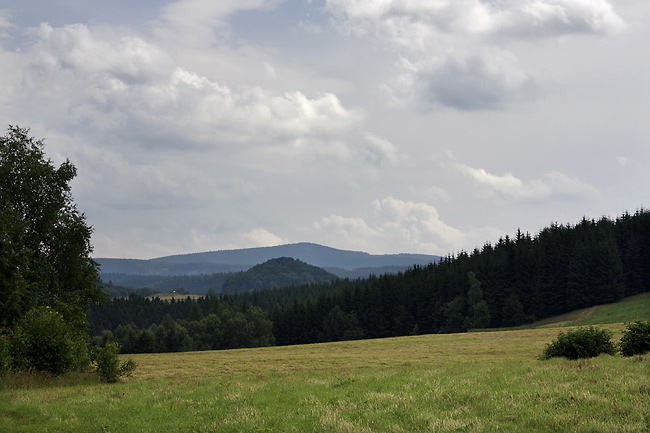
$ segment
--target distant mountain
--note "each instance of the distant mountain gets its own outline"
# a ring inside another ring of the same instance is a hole
[[[259,290],[268,288],[315,283],[333,280],[338,277],[323,269],[292,258],[282,257],[283,258],[272,259],[261,264],[255,266],[246,271],[231,275],[223,284],[222,289],[222,293],[228,293],[252,290]]]
[[[101,265],[101,274],[115,274],[168,276],[195,275],[242,271],[275,258],[286,257],[297,259],[311,265],[327,269],[338,268],[347,271],[363,268],[369,268],[396,267],[405,269],[416,265],[426,265],[439,260],[440,256],[419,254],[398,254],[374,255],[363,252],[341,250],[312,243],[298,243],[279,246],[217,251],[169,256],[146,260],[103,258],[94,259]]]

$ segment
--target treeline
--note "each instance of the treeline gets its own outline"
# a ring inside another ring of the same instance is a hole
[[[157,298],[149,299],[134,294],[127,298],[120,298],[110,301],[110,308],[91,310],[90,318],[92,341],[93,345],[102,346],[108,341],[118,342],[122,353],[150,353],[229,349],[267,346],[275,344],[272,332],[272,324],[268,316],[259,307],[247,306],[241,309],[233,309],[228,302],[211,295],[194,300],[188,297],[182,300],[163,301]]]
[[[633,214],[626,213],[614,221],[607,218],[596,220],[584,219],[576,225],[553,225],[543,230],[536,236],[519,232],[512,238],[505,236],[494,245],[487,243],[480,249],[447,257],[436,263],[424,267],[418,266],[397,275],[371,276],[365,279],[341,280],[320,284],[288,287],[233,294],[216,298],[234,310],[245,311],[252,305],[272,320],[272,334],[276,344],[283,345],[347,339],[386,337],[421,333],[460,332],[475,328],[514,326],[581,308],[615,301],[623,297],[645,292],[650,289],[650,212],[642,209]],[[123,325],[133,320],[137,330],[151,325],[137,325],[139,317],[151,316],[159,325],[167,312],[160,304],[151,303],[150,308],[124,318]],[[192,301],[186,301],[185,313],[169,314],[175,320],[188,320]],[[135,307],[142,301],[134,298],[120,301]],[[204,298],[195,302],[199,306],[209,302]]]
[[[160,275],[132,275],[113,273],[102,273],[101,277],[104,282],[110,282],[119,288],[132,287],[130,291],[126,291],[126,295],[120,294],[115,296],[127,296],[131,293],[141,294],[139,291],[148,289],[152,293],[164,293],[183,289],[190,293],[204,295],[211,289],[219,292],[224,282],[235,273],[231,272],[225,272],[223,273],[215,273],[195,275],[162,276]],[[110,291],[106,292],[112,297]]]
[[[150,296],[161,292],[157,290],[146,287],[133,289],[135,288],[124,286],[114,285],[111,279],[106,284],[100,279],[99,285],[109,299],[117,298],[121,297],[126,298],[133,294],[144,297]]]

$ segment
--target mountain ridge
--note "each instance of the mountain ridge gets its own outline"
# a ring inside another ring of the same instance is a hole
[[[359,268],[376,268],[388,266],[410,267],[416,265],[426,265],[439,260],[441,256],[421,254],[405,253],[376,255],[360,251],[343,250],[308,242],[261,247],[231,250],[223,250],[173,255],[149,259],[94,258],[100,265],[100,273],[105,274],[115,273],[133,275],[159,275],[163,276],[184,275],[193,275],[224,272],[235,272],[245,270],[269,260],[281,257],[290,257],[318,267],[351,270]]]

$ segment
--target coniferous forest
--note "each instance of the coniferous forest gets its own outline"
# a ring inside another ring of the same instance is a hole
[[[449,256],[427,266],[416,266],[405,272],[354,280],[342,279],[326,282],[222,295],[211,292],[205,297],[196,300],[186,299],[169,302],[132,295],[128,298],[119,298],[91,308],[89,313],[90,333],[98,345],[103,340],[112,339],[120,343],[124,353],[219,349],[271,345],[283,345],[416,334],[461,332],[473,329],[515,326],[582,308],[616,301],[624,297],[650,291],[650,212],[641,208],[633,214],[626,213],[614,220],[604,217],[598,220],[584,219],[576,224],[553,224],[534,236],[518,231],[514,237],[505,236],[495,244],[486,243],[481,249]]]

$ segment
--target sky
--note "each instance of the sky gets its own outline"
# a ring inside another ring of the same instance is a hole
[[[174,1],[0,0],[0,123],[30,128],[32,137],[44,140],[46,156],[58,165],[67,158],[79,169],[71,188],[75,204],[93,228],[94,257],[151,258],[176,254],[309,242],[375,254],[418,253],[445,255],[480,248],[520,229],[533,235],[553,223],[576,223],[585,218],[615,217],[650,205],[650,2],[644,0],[184,0]]]

